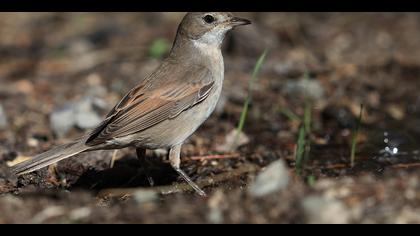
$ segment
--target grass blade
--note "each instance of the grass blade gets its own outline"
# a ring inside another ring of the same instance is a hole
[[[295,165],[297,174],[300,175],[302,167],[302,163],[303,157],[305,150],[306,139],[305,130],[304,126],[300,126],[298,137],[296,150],[295,157]]]
[[[362,103],[360,106],[360,113],[357,121],[355,130],[353,132],[351,142],[351,153],[350,155],[351,167],[354,167],[355,163],[355,159],[357,144],[357,140],[360,129],[360,125],[362,120],[363,109],[364,107]]]
[[[304,125],[306,134],[309,135],[311,132],[311,105],[309,100],[307,98],[305,103],[304,118]]]
[[[280,113],[288,119],[291,120],[301,121],[301,118],[292,111],[290,109],[284,108],[282,109],[280,109]]]
[[[257,78],[258,72],[259,72],[262,65],[265,60],[267,54],[267,50],[266,48],[262,55],[258,59],[253,71],[251,79],[249,80],[248,89],[248,95],[244,103],[239,122],[237,128],[237,133],[234,141],[232,147],[235,147],[237,142],[239,138],[239,135],[242,131],[244,127],[249,108],[249,105],[251,101],[252,97],[253,86]]]

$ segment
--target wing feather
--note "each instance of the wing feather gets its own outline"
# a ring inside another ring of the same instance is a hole
[[[164,79],[156,78],[152,80],[147,80],[129,92],[110,112],[104,122],[99,125],[91,134],[86,143],[87,145],[92,146],[99,145],[113,138],[126,136],[143,131],[160,123],[166,120],[175,118],[184,111],[206,99],[214,85],[214,81],[210,71],[204,67],[191,67],[183,73],[157,73],[158,76],[173,76],[177,74],[181,77],[169,79],[167,82],[153,85],[154,80],[161,81]]]

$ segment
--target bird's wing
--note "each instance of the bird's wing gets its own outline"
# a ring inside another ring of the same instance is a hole
[[[181,113],[206,99],[214,85],[214,79],[210,71],[204,67],[192,67],[180,72],[179,68],[171,70],[166,68],[164,72],[153,74],[154,78],[147,80],[129,92],[110,112],[104,122],[97,127],[90,135],[85,144],[91,146],[99,145],[112,138],[121,137],[137,133],[145,130],[166,120],[175,118]],[[162,78],[156,78],[157,76],[162,76]]]

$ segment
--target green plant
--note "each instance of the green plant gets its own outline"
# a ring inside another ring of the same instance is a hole
[[[281,108],[280,111],[281,114],[290,120],[302,121],[301,120],[301,118],[292,111],[290,109],[286,108]]]
[[[303,127],[302,124],[299,130],[297,144],[295,158],[295,166],[297,174],[300,175],[302,170],[302,163],[303,157],[305,150],[306,138],[304,125]]]
[[[264,51],[257,61],[256,65],[254,67],[253,72],[251,78],[248,83],[248,95],[243,105],[243,107],[238,125],[236,129],[237,133],[232,146],[234,147],[237,142],[239,138],[239,136],[242,131],[244,127],[248,112],[250,103],[252,98],[253,87],[256,80],[257,80],[257,76],[263,63],[264,63],[268,51],[266,48]]]
[[[314,187],[316,182],[316,177],[313,175],[309,175],[307,178],[307,182],[310,187]]]
[[[299,119],[301,121],[301,125],[299,129],[297,144],[295,156],[295,165],[297,174],[300,175],[302,174],[302,171],[305,164],[309,159],[310,150],[311,146],[311,139],[310,139],[312,127],[312,102],[305,96],[305,104],[303,118]],[[309,75],[306,71],[303,79],[309,79]]]
[[[356,126],[352,133],[351,143],[351,147],[350,160],[351,167],[354,167],[355,163],[356,154],[357,148],[357,141],[360,130],[360,124],[361,126],[363,112],[364,106],[362,103],[360,106],[360,111],[359,116],[357,121]]]

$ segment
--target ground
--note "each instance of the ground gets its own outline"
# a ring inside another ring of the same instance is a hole
[[[154,70],[168,51],[183,13],[2,13],[0,19],[0,141],[0,223],[420,223],[420,147],[420,96],[417,90],[420,86],[420,14],[402,13],[237,13],[253,21],[252,25],[237,29],[227,36],[223,49],[226,71],[223,96],[214,114],[184,145],[182,167],[209,195],[205,198],[195,195],[168,165],[163,151],[151,151],[146,154],[154,163],[150,174],[155,183],[151,187],[133,149],[127,148],[118,152],[100,151],[82,154],[31,174],[17,177],[10,173],[9,166],[59,144],[67,142],[84,134],[98,118],[103,118],[116,102],[138,81]],[[248,84],[257,59],[267,47],[268,53],[252,89],[252,97],[239,147],[229,148],[233,130],[237,127],[248,92]],[[276,181],[275,176],[287,181],[269,193],[257,196],[249,189],[254,183],[267,184],[258,180],[261,172],[268,171],[270,163],[280,161],[286,164],[286,169],[281,169],[265,182]],[[355,152],[353,166],[350,159],[353,142]]]

